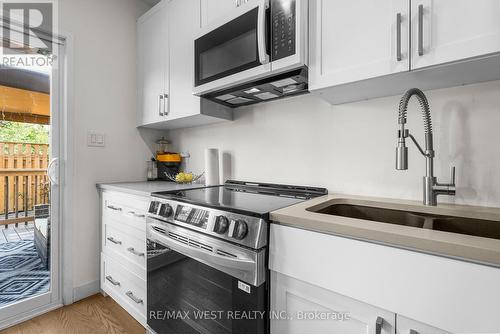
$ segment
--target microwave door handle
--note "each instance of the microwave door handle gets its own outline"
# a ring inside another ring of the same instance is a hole
[[[258,16],[257,21],[257,41],[259,60],[261,64],[269,63],[269,55],[267,54],[266,41],[266,10],[269,6],[268,0],[262,0],[259,6]]]
[[[202,250],[193,247],[169,238],[151,229],[149,238],[158,243],[191,258],[213,264],[233,269],[237,269],[247,271],[251,271],[255,270],[255,263],[253,260],[237,258],[233,258],[219,255]]]

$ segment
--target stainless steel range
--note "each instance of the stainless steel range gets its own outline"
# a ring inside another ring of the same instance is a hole
[[[170,193],[154,193],[147,219],[148,256],[147,267],[147,285],[148,327],[152,332],[175,334],[179,333],[234,334],[259,334],[268,333],[268,283],[267,250],[270,212],[327,193],[325,189],[320,188],[228,181],[225,185]]]

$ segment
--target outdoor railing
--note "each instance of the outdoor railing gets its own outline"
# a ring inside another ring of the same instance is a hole
[[[35,205],[49,203],[49,192],[50,188],[46,170],[48,165],[48,145],[44,144],[18,143],[16,142],[0,142],[0,225],[17,224],[34,220],[33,211]]]

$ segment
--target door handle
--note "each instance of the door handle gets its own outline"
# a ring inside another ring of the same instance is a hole
[[[108,280],[112,285],[116,286],[120,286],[121,284],[121,283],[113,279],[112,276],[108,275],[107,277],[106,275],[106,280]]]
[[[139,304],[143,303],[143,300],[135,296],[132,291],[127,291],[126,294],[126,296],[133,300],[135,303]]]
[[[144,257],[145,254],[141,252],[138,252],[132,247],[131,247],[126,250],[133,254],[140,257]]]
[[[416,330],[410,329],[410,330],[409,334],[419,334]]]
[[[159,97],[158,111],[160,116],[164,116],[163,107],[163,94],[160,94]]]
[[[120,245],[122,244],[122,242],[113,238],[114,237],[108,237],[107,240],[115,244]]]
[[[382,328],[384,321],[385,320],[381,317],[377,317],[375,327],[375,334],[381,334],[382,332]]]
[[[401,29],[402,17],[401,13],[397,13],[396,20],[396,57],[397,61],[401,61],[402,60],[401,41]]]
[[[424,8],[422,4],[421,3],[418,7],[418,53],[419,57],[424,55],[423,41],[423,22]]]
[[[258,9],[257,28],[257,39],[258,55],[260,63],[263,64],[269,63],[269,54],[267,53],[266,36],[267,38],[265,26],[266,18],[266,10],[268,7],[268,3],[264,1],[263,3],[259,5]]]
[[[47,175],[49,179],[49,180],[53,185],[57,185],[59,184],[59,180],[58,171],[59,162],[58,158],[52,158],[47,168]]]

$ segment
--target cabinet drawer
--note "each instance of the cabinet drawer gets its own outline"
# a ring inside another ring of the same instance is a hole
[[[109,254],[110,250],[116,253],[131,262],[145,269],[146,261],[146,236],[142,233],[131,234],[132,231],[121,229],[119,225],[111,220],[104,225],[104,230],[103,249],[104,253]]]
[[[107,293],[119,304],[124,308],[141,323],[145,324],[146,306],[146,282],[129,271],[117,261],[101,253],[101,288]]]
[[[138,209],[129,205],[129,203],[123,205],[123,202],[113,199],[109,199],[103,198],[103,206],[102,210],[103,214],[103,223],[106,223],[108,219],[112,219],[117,221],[121,223],[125,226],[133,227],[141,230],[145,232],[146,226],[145,220],[147,209],[148,204],[145,202],[142,208]]]
[[[145,197],[137,196],[124,193],[116,192],[105,191],[103,194],[103,199],[105,202],[108,201],[114,204],[121,205],[125,206],[133,210],[143,211],[143,213],[147,211],[149,204],[149,198]]]

